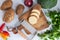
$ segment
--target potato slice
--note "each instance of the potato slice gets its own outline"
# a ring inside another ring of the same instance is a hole
[[[37,18],[34,16],[30,16],[29,19],[29,23],[32,24],[32,25],[37,23]]]
[[[40,11],[36,9],[33,9],[32,12],[37,13],[39,15],[40,15]]]
[[[5,10],[11,8],[12,6],[12,1],[11,0],[7,0],[5,1],[4,1],[1,7],[1,10]]]
[[[39,15],[36,13],[31,13],[31,17],[33,15],[37,17],[39,20]]]

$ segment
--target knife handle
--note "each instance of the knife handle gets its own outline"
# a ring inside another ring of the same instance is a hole
[[[20,30],[25,29],[23,30],[27,33],[25,34],[31,34],[28,30],[21,25],[20,25],[17,27],[19,31]]]
[[[27,39],[27,37],[22,31],[18,30],[18,33],[25,39]]]

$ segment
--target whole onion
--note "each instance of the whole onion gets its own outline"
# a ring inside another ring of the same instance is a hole
[[[33,4],[33,0],[25,0],[24,3],[27,7],[31,7]]]

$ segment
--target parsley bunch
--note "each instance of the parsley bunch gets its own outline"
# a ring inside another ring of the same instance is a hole
[[[48,30],[43,34],[39,34],[38,32],[38,36],[45,40],[51,39],[49,40],[55,40],[56,37],[57,39],[58,40],[58,39],[60,36],[60,12],[54,11],[49,11],[48,16],[51,18],[52,22],[52,30]]]

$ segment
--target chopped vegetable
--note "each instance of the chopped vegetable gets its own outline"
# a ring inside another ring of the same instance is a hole
[[[10,34],[6,31],[3,31],[2,34],[6,37],[10,36],[8,35]]]
[[[0,28],[0,37],[4,38],[3,39],[3,40],[7,40],[7,37],[9,37],[9,33],[7,31],[3,31],[4,27],[5,27],[5,23],[3,23]]]
[[[3,23],[0,27],[0,33],[2,31],[5,26],[5,23]]]

